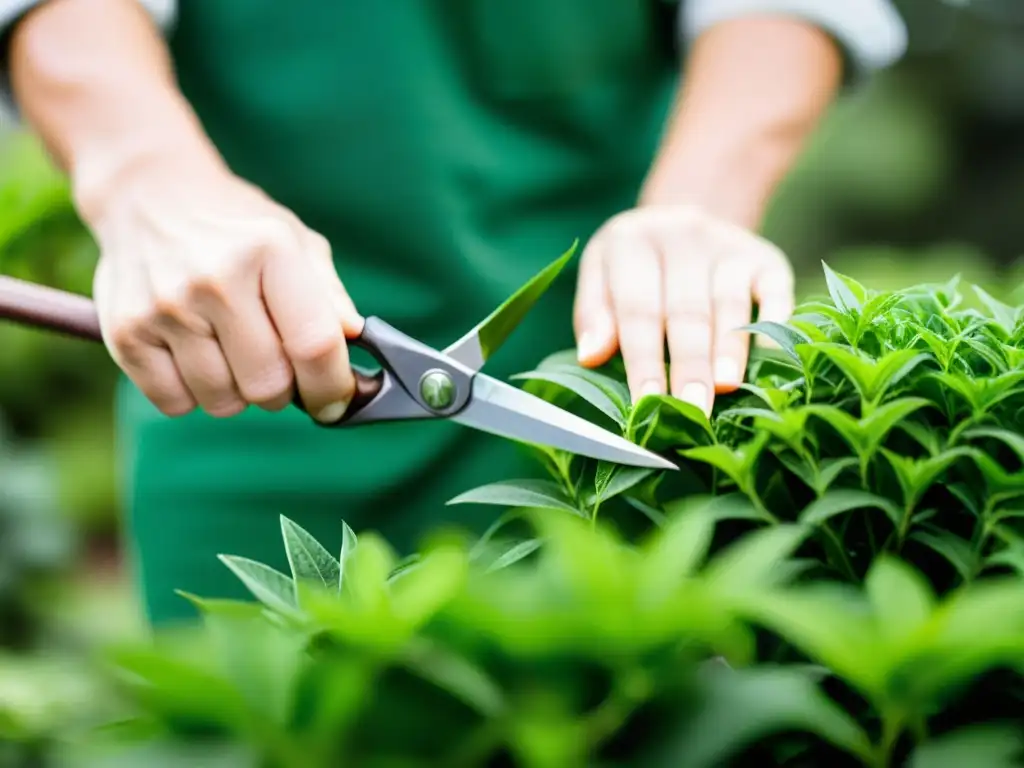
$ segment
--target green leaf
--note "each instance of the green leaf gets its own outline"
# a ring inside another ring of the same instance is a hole
[[[929,584],[920,572],[887,554],[881,554],[874,561],[865,579],[866,592],[882,633],[896,641],[903,641],[926,623],[935,607],[935,597]]]
[[[643,547],[643,557],[639,563],[638,585],[641,595],[656,602],[667,598],[674,593],[685,578],[693,575],[706,555],[714,532],[715,519],[709,512],[709,504],[699,504],[691,499],[678,500],[665,527],[655,533]]]
[[[837,515],[862,509],[876,508],[884,512],[893,524],[899,526],[902,514],[901,510],[888,499],[865,491],[849,489],[840,489],[828,492],[809,504],[799,516],[800,523],[807,525],[821,525]]]
[[[523,480],[502,481],[482,486],[459,495],[448,502],[449,505],[469,503],[558,510],[582,517],[587,516],[578,509],[558,484],[552,481],[535,479],[521,479]]]
[[[346,567],[347,563],[357,548],[358,538],[348,524],[342,521],[342,544],[338,560],[339,564],[339,577],[337,583],[337,591],[339,595],[344,586]]]
[[[908,538],[928,547],[948,561],[965,581],[970,579],[976,567],[976,555],[970,543],[962,538],[948,531],[939,529],[913,531]]]
[[[882,448],[881,453],[887,458],[895,473],[904,495],[904,503],[906,507],[913,508],[925,493],[949,467],[962,457],[969,456],[969,451],[963,448],[954,448],[934,456],[916,459],[903,456]]]
[[[779,583],[781,575],[786,573],[784,563],[806,537],[807,531],[803,526],[781,524],[751,532],[732,544],[714,559],[703,571],[707,581],[717,592],[731,594],[744,601],[749,597],[756,599],[756,594]]]
[[[422,678],[431,682],[483,715],[490,718],[500,717],[507,707],[502,689],[482,668],[447,648],[425,639],[416,638],[405,649],[403,663]]]
[[[598,373],[581,368],[575,369],[567,369],[535,370],[510,376],[514,380],[541,381],[556,385],[571,392],[599,410],[611,419],[621,428],[625,428],[628,419],[629,407],[628,392],[615,380]]]
[[[475,370],[479,369],[503,344],[557,277],[574,255],[578,245],[578,240],[568,250],[533,277],[481,322],[445,350],[445,354],[452,356]]]
[[[390,584],[390,602],[393,615],[400,618],[407,628],[419,627],[428,621],[455,597],[467,578],[469,558],[467,553],[458,546],[448,544],[437,546],[423,555],[415,571],[406,578]]]
[[[1003,303],[993,297],[980,287],[976,285],[972,287],[978,297],[990,312],[992,317],[999,326],[1007,333],[1012,333],[1016,325],[1018,316],[1018,310]]]
[[[931,359],[931,355],[911,349],[903,349],[890,352],[877,359],[873,359],[857,350],[838,344],[815,344],[815,351],[824,355],[843,372],[844,376],[852,383],[866,402],[877,402],[895,385],[919,365]]]
[[[330,589],[340,584],[341,570],[339,562],[309,533],[300,526],[281,514],[280,523],[287,556],[294,582],[307,581],[319,583]]]
[[[889,660],[877,631],[876,621],[865,602],[863,596],[847,584],[818,583],[789,589],[785,592],[763,594],[743,604],[743,610],[752,619],[768,627],[802,651],[814,661],[823,665],[871,700],[878,701],[886,689]]]
[[[746,444],[735,449],[721,443],[687,449],[679,452],[686,458],[710,464],[724,473],[746,494],[753,491],[753,475],[757,460],[766,445],[767,435],[762,433]]]
[[[990,768],[1019,768],[1022,763],[1022,753],[1024,741],[1019,730],[1010,726],[988,725],[975,725],[931,739],[917,748],[907,764],[907,768],[964,768],[971,766]]]
[[[658,768],[718,768],[742,750],[761,740],[783,732],[800,731],[815,734],[837,747],[866,761],[871,760],[871,745],[867,736],[856,722],[819,689],[813,677],[796,669],[764,665],[753,669],[715,669],[705,680],[698,714],[677,728],[668,749],[642,764]]]
[[[641,443],[645,445],[657,444],[675,447],[686,445],[698,446],[714,442],[714,431],[705,414],[696,406],[668,395],[648,395],[641,398],[633,407],[627,427],[627,435],[636,440],[640,437],[639,432],[650,435],[650,439]]]
[[[613,498],[629,490],[653,474],[654,470],[649,468],[628,466],[601,461],[595,472],[595,486],[594,501],[602,502]]]
[[[217,556],[243,583],[253,596],[269,608],[286,616],[299,617],[295,583],[289,577],[266,565],[244,557],[225,555]]]
[[[488,572],[504,569],[524,559],[540,548],[542,541],[535,538],[516,542],[510,546],[501,554],[491,561],[486,570]]]
[[[799,363],[800,358],[795,349],[798,344],[808,344],[812,341],[808,336],[793,326],[772,321],[761,321],[741,327],[741,330],[764,335],[774,342],[791,357]]]
[[[876,451],[890,431],[900,422],[914,412],[933,403],[924,398],[907,397],[891,401],[876,408],[866,417],[858,420],[834,406],[813,404],[805,407],[808,412],[823,420],[835,429],[854,450],[862,461],[869,459]]]
[[[822,263],[829,295],[837,308],[848,313],[859,311],[866,293],[861,285],[850,278],[836,273],[823,261]]]

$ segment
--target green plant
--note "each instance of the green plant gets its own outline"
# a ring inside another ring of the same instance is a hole
[[[202,612],[203,626],[157,646],[121,648],[112,658],[137,732],[145,725],[146,747],[212,743],[231,765],[289,766],[690,766],[818,766],[835,760],[871,768],[1022,765],[1021,741],[1015,728],[1024,658],[1024,583],[1018,570],[1015,500],[1024,495],[1020,436],[1022,312],[978,291],[980,309],[962,307],[956,283],[877,293],[825,268],[830,299],[805,304],[791,323],[751,325],[779,346],[755,353],[747,386],[719,402],[711,419],[672,397],[649,397],[631,404],[619,370],[583,371],[563,352],[517,378],[538,394],[593,417],[654,450],[679,457],[680,472],[658,473],[536,448],[550,478],[497,483],[467,492],[452,501],[509,507],[479,541],[439,534],[419,555],[400,561],[382,539],[348,530],[337,558],[285,517],[281,526],[292,575],[240,557],[222,557],[258,602],[211,601],[185,594]]]
[[[873,291],[825,267],[829,299],[804,303],[789,324],[753,323],[750,330],[771,338],[779,349],[755,349],[747,381],[736,394],[720,397],[710,422],[696,409],[669,397],[648,397],[633,405],[617,372],[580,369],[567,351],[550,356],[536,370],[519,376],[534,393],[587,414],[637,442],[680,459],[682,471],[671,475],[603,464],[561,452],[537,449],[552,479],[503,482],[469,491],[451,502],[503,505],[514,509],[494,530],[516,516],[515,507],[544,507],[594,519],[615,500],[624,500],[657,523],[678,499],[692,493],[739,494],[750,500],[752,512],[734,530],[795,520],[815,527],[814,543],[807,552],[828,576],[859,582],[880,553],[896,554],[924,569],[941,592],[985,573],[1024,569],[1024,545],[1015,521],[1024,515],[1024,313],[975,288],[976,306],[965,306],[957,282],[888,292]]]
[[[44,609],[59,579],[66,575],[75,543],[72,527],[59,514],[52,488],[53,472],[39,452],[15,443],[0,420],[0,651],[23,651],[35,649],[46,642],[47,617]]]
[[[608,530],[567,516],[532,513],[529,519],[548,543],[532,560],[497,569],[473,559],[471,546],[457,538],[441,537],[412,560],[400,562],[384,542],[371,534],[358,538],[348,529],[338,558],[289,520],[281,518],[291,576],[245,558],[223,557],[259,602],[193,600],[202,611],[204,624],[152,646],[122,646],[110,656],[133,716],[120,721],[121,740],[98,742],[82,755],[133,755],[125,748],[206,749],[201,755],[229,755],[233,766],[551,766],[740,766],[775,755],[776,765],[818,765],[844,759],[865,766],[890,766],[905,729],[914,728],[921,743],[912,766],[943,766],[941,745],[974,741],[970,757],[1006,754],[999,766],[1015,765],[1018,744],[1011,730],[967,730],[930,740],[923,731],[935,700],[981,669],[1024,660],[1024,585],[1012,581],[975,586],[938,602],[910,567],[888,559],[876,565],[864,590],[848,586],[842,595],[792,583],[803,567],[789,556],[807,533],[803,526],[781,525],[751,534],[707,560],[720,506],[691,501],[656,532],[633,546]],[[764,624],[843,676],[881,716],[881,726],[866,718],[863,726],[828,693],[822,666],[759,662],[753,622]],[[975,630],[981,618],[991,629],[979,642]]]

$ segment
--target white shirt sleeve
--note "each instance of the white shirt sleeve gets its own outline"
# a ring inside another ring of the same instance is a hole
[[[19,122],[18,110],[12,94],[6,51],[0,63],[0,127]],[[12,26],[28,12],[47,0],[0,0],[0,35],[5,39]],[[177,0],[136,0],[149,14],[163,33],[168,33],[177,18]]]
[[[814,24],[831,35],[845,51],[858,75],[890,66],[901,58],[907,48],[907,31],[903,21],[890,0],[680,0],[679,32],[685,42],[689,43],[706,30],[720,22],[748,15],[782,15],[800,18]]]

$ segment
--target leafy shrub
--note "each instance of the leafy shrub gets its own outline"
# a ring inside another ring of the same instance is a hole
[[[49,592],[56,580],[65,575],[75,542],[72,529],[57,512],[56,500],[52,491],[53,473],[38,453],[14,442],[0,419],[0,651],[23,651],[33,649],[46,642],[45,631],[47,623],[44,609]]]
[[[964,307],[956,283],[877,293],[825,268],[830,300],[807,303],[788,324],[755,323],[751,329],[775,341],[777,349],[757,351],[742,390],[719,401],[712,418],[671,397],[649,397],[631,404],[619,370],[584,371],[562,352],[520,377],[527,388],[679,461],[680,472],[666,473],[612,465],[537,447],[550,478],[501,482],[469,491],[452,501],[508,507],[478,542],[440,533],[419,555],[400,562],[380,538],[347,530],[339,558],[285,518],[281,520],[292,576],[240,557],[223,558],[259,602],[220,602],[186,595],[202,610],[203,624],[150,646],[121,648],[112,659],[135,733],[145,724],[146,748],[215,749],[226,766],[634,766],[849,765],[922,768],[969,765],[1002,768],[1024,764],[1018,721],[1024,652],[1024,584],[1020,571],[1019,499],[1024,495],[1022,420],[1024,313],[978,291],[980,309]]]
[[[795,520],[815,527],[814,546],[807,550],[823,576],[859,582],[879,552],[897,554],[922,568],[940,591],[971,580],[986,571],[1024,570],[1019,529],[1024,477],[1024,312],[975,289],[985,310],[964,307],[957,281],[896,292],[871,291],[825,267],[830,300],[802,304],[790,324],[756,323],[750,329],[773,340],[780,349],[755,352],[747,380],[738,393],[720,398],[710,422],[695,408],[668,397],[647,397],[632,407],[620,375],[581,369],[566,352],[551,356],[534,371],[519,375],[534,392],[569,407],[585,402],[596,420],[655,450],[682,458],[680,477],[594,462],[560,452],[539,450],[553,479],[503,482],[469,491],[452,502],[542,507],[591,517],[617,496],[656,521],[689,493],[741,494],[753,504],[747,527]]]
[[[347,533],[338,559],[293,523],[281,520],[292,576],[240,557],[223,558],[260,603],[193,600],[203,611],[205,628],[165,637],[160,645],[119,648],[112,656],[123,690],[143,714],[121,725],[145,736],[144,748],[201,745],[234,766],[530,766],[717,766],[776,756],[778,765],[816,765],[828,759],[886,767],[905,728],[923,729],[935,698],[984,669],[1024,659],[1024,586],[1011,579],[982,585],[937,601],[912,568],[887,557],[874,566],[865,588],[832,593],[793,583],[801,564],[789,557],[807,533],[802,526],[783,524],[756,532],[707,559],[715,523],[714,506],[691,504],[641,543],[631,546],[607,529],[564,516],[533,513],[531,520],[547,542],[534,559],[494,569],[457,538],[441,538],[403,564],[379,537]],[[880,714],[883,723],[862,725],[823,690],[824,666],[758,663],[754,623],[771,628],[848,681]],[[1019,747],[1012,731],[964,731],[924,745],[913,757],[913,766],[941,766],[944,742],[1009,766]],[[93,746],[107,758],[125,745]],[[975,632],[979,616],[990,623],[982,638]]]

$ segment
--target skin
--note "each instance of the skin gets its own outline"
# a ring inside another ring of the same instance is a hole
[[[355,389],[345,341],[360,332],[363,321],[332,265],[329,244],[293,214],[229,171],[175,84],[168,49],[147,15],[133,0],[51,0],[28,14],[11,40],[11,82],[24,115],[70,178],[76,207],[99,244],[101,254],[93,286],[105,343],[115,361],[163,414],[179,416],[198,407],[216,417],[232,416],[251,404],[273,411],[286,407],[296,389],[313,416],[327,423],[341,418]],[[667,390],[709,411],[714,388],[724,392],[738,385],[747,354],[747,336],[732,330],[749,321],[752,297],[758,300],[762,319],[785,320],[792,308],[792,275],[786,259],[774,246],[754,234],[769,196],[833,96],[841,76],[840,55],[827,35],[796,21],[765,17],[729,21],[706,32],[694,47],[678,103],[636,207],[609,220],[591,240],[582,258],[574,319],[581,363],[599,366],[621,348],[633,396]],[[667,338],[672,371],[666,382],[663,346]]]
[[[637,206],[611,219],[590,241],[581,261],[575,315],[579,359],[586,366],[601,366],[620,348],[632,396],[668,392],[710,413],[714,394],[732,391],[741,383],[749,349],[749,334],[734,330],[751,321],[753,300],[758,303],[760,320],[786,321],[793,309],[793,274],[780,249],[755,234],[773,190],[791,166],[841,84],[843,59],[828,35],[798,20],[766,16],[741,18],[711,28],[696,41],[659,153],[644,184]],[[667,340],[668,374],[664,352]]]

